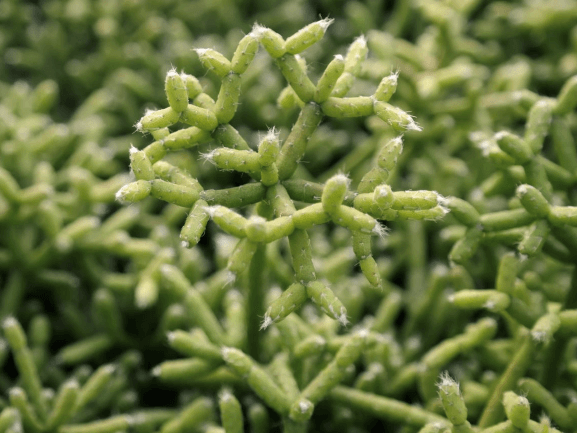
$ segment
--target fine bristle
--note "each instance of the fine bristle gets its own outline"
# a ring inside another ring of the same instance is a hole
[[[439,382],[437,383],[437,387],[441,389],[447,387],[451,386],[451,387],[456,385],[458,388],[458,383],[451,377],[447,371],[443,371],[445,372],[442,372],[439,378]]]
[[[334,21],[334,19],[328,18],[326,18],[319,21],[318,22],[323,30],[324,32]]]
[[[193,50],[197,53],[197,54],[200,58],[201,57],[210,49],[202,48],[197,48]]]
[[[273,322],[270,316],[267,311],[267,313],[265,313],[264,319],[259,329],[262,330],[266,330]]]
[[[340,315],[338,316],[338,320],[341,324],[343,326],[347,326],[349,322],[347,318],[346,311],[346,310],[343,306],[341,309]]]
[[[268,28],[260,24],[255,22],[250,33],[250,35],[257,39],[261,39],[260,38],[265,31],[269,29]]]

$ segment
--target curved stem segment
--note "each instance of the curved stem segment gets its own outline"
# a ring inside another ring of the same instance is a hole
[[[333,401],[347,405],[350,407],[364,411],[380,419],[395,422],[404,422],[415,427],[422,427],[428,423],[438,423],[443,426],[449,427],[450,423],[446,418],[426,410],[397,400],[373,394],[342,386],[336,386],[329,394],[329,398]]]

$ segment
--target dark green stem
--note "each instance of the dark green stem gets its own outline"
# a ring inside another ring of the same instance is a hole
[[[293,420],[287,417],[283,418],[283,433],[306,433],[307,431],[308,422],[301,423],[293,421]]]
[[[516,385],[518,380],[523,377],[532,361],[535,345],[530,334],[528,332],[524,337],[524,339],[509,365],[499,380],[485,408],[478,424],[481,429],[491,426],[501,421],[505,414],[502,403],[503,394],[507,391],[513,389]]]
[[[249,269],[247,285],[247,333],[248,337],[247,346],[247,352],[254,360],[259,360],[260,356],[260,323],[265,312],[264,303],[264,282],[266,265],[265,244],[258,244],[256,251],[251,261]]]
[[[570,338],[565,335],[556,335],[555,339],[552,341],[545,354],[540,382],[546,389],[552,389],[558,377],[560,369],[559,365],[562,361],[566,346]],[[563,310],[569,309],[573,309],[577,307],[577,264],[573,271],[570,289],[565,299],[563,306]]]

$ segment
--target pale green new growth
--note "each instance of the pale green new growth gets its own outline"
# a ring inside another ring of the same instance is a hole
[[[399,73],[398,71],[388,76],[383,78],[379,84],[375,93],[374,96],[375,99],[382,102],[388,102],[391,97],[395,92],[397,87]]]
[[[465,430],[467,425],[470,432],[472,430],[467,420],[467,410],[459,385],[455,380],[451,378],[447,371],[441,374],[439,383],[437,385],[439,394],[443,407],[448,418],[455,427],[464,426],[460,429]]]
[[[507,417],[515,427],[520,428],[526,427],[529,421],[530,413],[530,407],[529,402],[526,397],[518,395],[511,391],[506,391],[503,396],[503,403]]]
[[[177,73],[175,69],[171,69],[167,74],[165,82],[165,91],[169,105],[175,111],[180,113],[187,108],[189,95],[186,85],[181,76]]]
[[[225,58],[222,54],[212,49],[198,48],[194,50],[198,55],[203,65],[206,69],[214,71],[218,75],[222,78],[228,74],[231,70],[231,65],[229,60]]]
[[[244,431],[243,426],[243,418],[240,403],[229,390],[225,389],[219,393],[219,408],[220,408],[222,424],[226,433],[241,433]]]
[[[308,25],[300,30],[298,32],[286,39],[285,46],[286,51],[292,54],[297,54],[303,51],[317,42],[323,37],[327,29],[332,23],[335,20],[327,18]]]

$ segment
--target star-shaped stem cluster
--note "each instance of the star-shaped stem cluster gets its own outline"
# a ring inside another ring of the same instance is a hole
[[[435,192],[425,191],[393,192],[386,181],[402,150],[402,135],[380,144],[376,167],[363,176],[357,191],[351,191],[348,178],[341,174],[331,177],[324,185],[299,179],[297,171],[312,135],[325,117],[356,117],[377,115],[399,133],[420,129],[410,115],[388,103],[396,88],[397,73],[384,77],[372,96],[346,97],[367,53],[366,40],[361,36],[352,43],[345,57],[337,54],[314,85],[308,75],[301,52],[321,39],[332,20],[324,19],[307,26],[285,40],[273,30],[257,25],[240,41],[231,61],[213,49],[196,49],[200,62],[222,80],[216,101],[206,94],[195,77],[171,69],[166,76],[165,88],[169,107],[148,113],[136,124],[138,130],[152,133],[156,141],[141,150],[131,149],[131,167],[136,180],[118,191],[117,198],[124,202],[136,202],[150,196],[191,209],[181,232],[182,245],[190,248],[198,243],[209,219],[216,223],[221,229],[240,240],[229,259],[228,269],[235,275],[248,268],[258,246],[287,237],[295,276],[294,282],[266,311],[262,327],[281,320],[304,303],[305,299],[312,299],[325,313],[343,324],[347,323],[346,309],[328,286],[317,279],[307,229],[331,222],[351,230],[353,250],[368,281],[375,287],[381,287],[380,275],[371,252],[371,236],[385,236],[386,230],[378,220],[415,219],[438,219],[447,212],[443,198]],[[230,123],[239,105],[242,76],[256,55],[260,44],[273,58],[301,107],[300,114],[287,136],[282,141],[274,128],[267,131],[254,151]],[[166,152],[190,148],[214,141],[219,145],[201,156],[221,170],[247,174],[253,180],[241,186],[219,190],[205,190],[197,179],[162,160]],[[243,208],[256,204],[252,216],[247,217],[232,208]],[[168,128],[183,123],[191,127],[172,131]],[[295,205],[297,201],[307,205]]]

